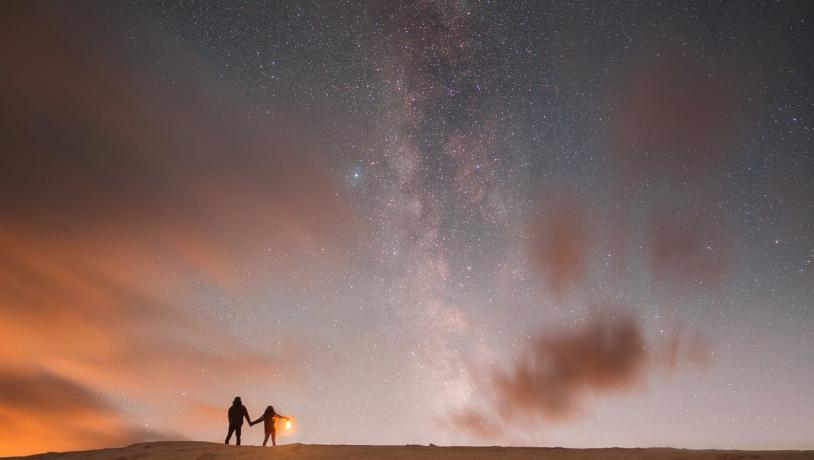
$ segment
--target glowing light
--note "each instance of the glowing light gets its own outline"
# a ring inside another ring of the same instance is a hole
[[[291,417],[285,417],[287,418],[279,417],[275,417],[274,424],[278,434],[278,436],[289,436],[295,434],[297,431],[297,426],[296,419]]]

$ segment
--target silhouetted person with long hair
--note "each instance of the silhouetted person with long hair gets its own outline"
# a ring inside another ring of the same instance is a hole
[[[265,436],[263,446],[266,446],[270,435],[271,437],[273,446],[276,446],[276,438],[275,419],[289,420],[289,418],[275,412],[273,406],[269,405],[262,416],[249,424],[251,426],[262,421],[264,421]]]
[[[225,444],[229,444],[232,434],[236,433],[236,445],[241,445],[241,430],[244,418],[251,426],[251,421],[247,409],[243,405],[240,397],[235,397],[232,405],[228,411],[228,417],[229,427],[227,436],[225,440]]]

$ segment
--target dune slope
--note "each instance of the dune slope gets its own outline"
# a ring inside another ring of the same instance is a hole
[[[644,459],[665,460],[742,460],[765,459],[814,459],[814,451],[750,451],[690,450],[663,448],[629,449],[623,448],[589,449],[484,447],[384,446],[316,445],[290,444],[267,448],[252,446],[237,447],[205,442],[179,441],[166,441],[136,444],[128,447],[75,452],[37,454],[26,457],[8,457],[29,459],[92,460],[230,460],[277,459],[281,460],[356,459],[406,460],[413,459],[449,460],[526,459],[577,460],[621,459],[630,460]]]

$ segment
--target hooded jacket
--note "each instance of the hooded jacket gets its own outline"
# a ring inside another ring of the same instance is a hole
[[[243,406],[241,401],[237,400],[233,404],[228,411],[228,420],[230,425],[237,426],[242,426],[244,418],[245,418],[247,422],[250,422],[250,418],[247,410],[245,406]]]

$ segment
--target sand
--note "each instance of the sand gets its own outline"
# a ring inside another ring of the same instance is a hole
[[[166,441],[136,444],[128,447],[74,452],[38,454],[26,457],[11,457],[7,458],[81,460],[230,460],[277,459],[281,460],[358,459],[407,460],[414,459],[457,460],[520,459],[583,460],[615,459],[694,460],[801,459],[814,459],[814,451],[752,451],[720,450],[689,450],[666,448],[644,448],[640,449],[618,448],[594,449],[487,447],[392,446],[318,445],[289,444],[272,447],[243,446],[239,447],[212,443],[187,441]]]

